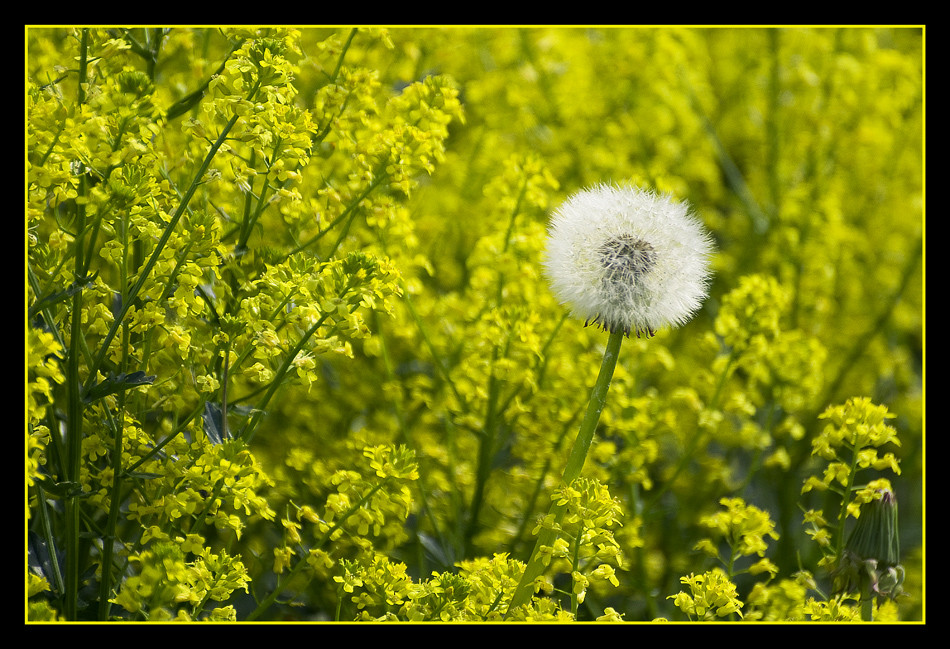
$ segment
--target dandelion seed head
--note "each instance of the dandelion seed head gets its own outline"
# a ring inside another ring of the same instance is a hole
[[[635,187],[603,184],[573,194],[553,213],[549,226],[544,265],[552,290],[562,303],[569,305],[575,315],[608,331],[653,335],[660,328],[685,324],[698,311],[706,297],[710,278],[709,259],[713,250],[712,238],[701,222],[691,213],[687,204],[673,201],[670,196]]]

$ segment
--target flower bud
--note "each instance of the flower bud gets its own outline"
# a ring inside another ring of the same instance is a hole
[[[873,595],[880,599],[888,598],[893,599],[900,595],[904,572],[900,562],[897,497],[888,489],[879,489],[877,497],[863,507],[857,522],[849,537],[837,567],[834,572],[836,592],[859,593],[863,596]]]

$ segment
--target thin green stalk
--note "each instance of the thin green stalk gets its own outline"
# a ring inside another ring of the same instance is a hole
[[[471,543],[478,527],[478,520],[484,500],[484,491],[491,472],[492,464],[495,458],[497,434],[503,421],[504,406],[499,407],[500,384],[494,372],[494,368],[499,359],[499,345],[494,345],[492,351],[492,356],[489,366],[488,393],[484,426],[479,435],[479,447],[475,488],[469,510],[469,521],[463,538],[466,556],[471,548]],[[502,249],[502,255],[508,251],[517,216],[527,188],[527,176],[522,181],[514,206],[509,216]],[[504,273],[499,273],[497,278],[495,302],[486,302],[485,309],[501,307],[505,278]],[[502,358],[506,358],[510,339],[506,342]]]
[[[112,589],[113,567],[113,558],[119,511],[121,503],[121,484],[120,479],[123,475],[121,465],[123,441],[125,398],[125,393],[121,392],[118,397],[118,407],[119,419],[117,423],[106,409],[114,437],[114,443],[112,453],[112,483],[110,493],[110,505],[105,533],[102,537],[102,559],[100,569],[101,573],[99,589],[99,607],[98,620],[103,621],[108,619],[111,607],[110,598]]]
[[[69,351],[66,365],[67,413],[66,425],[67,429],[66,470],[65,480],[75,484],[71,494],[65,500],[65,523],[66,527],[65,558],[65,587],[64,614],[67,620],[77,620],[80,564],[80,503],[76,493],[80,481],[83,408],[81,397],[79,371],[82,332],[81,319],[83,291],[78,289],[72,298]],[[85,228],[85,210],[83,201],[76,201],[76,214],[75,269],[77,279],[81,276],[84,267],[82,233]],[[88,30],[83,29],[79,61],[79,89],[78,104],[82,105],[85,100],[85,88],[87,70]],[[79,178],[79,193],[81,197],[85,192],[85,176]]]
[[[202,399],[188,416],[177,425],[175,429],[158,444],[156,445],[134,464],[127,469],[126,474],[131,474],[153,457],[161,453],[163,448],[172,441],[185,430],[192,420],[199,416],[203,412],[206,402]]]
[[[299,353],[314,334],[324,323],[330,314],[324,313],[304,334],[293,349],[288,353],[265,394],[257,405],[252,417],[241,432],[239,436],[244,439],[248,445],[252,440],[266,408],[268,404],[282,383],[284,377]]]
[[[572,575],[577,573],[579,570],[580,547],[583,534],[583,524],[577,532],[574,542],[572,557]],[[570,596],[571,600],[571,613],[576,621],[578,611],[579,599],[574,585],[574,581],[572,577],[572,584]]]
[[[727,150],[725,145],[719,135],[716,127],[702,108],[696,95],[689,89],[688,98],[693,109],[700,119],[713,146],[727,186],[731,189],[742,203],[750,218],[755,235],[763,235],[770,227],[769,217],[758,204],[741,170]],[[683,75],[684,81],[687,75]]]
[[[234,249],[240,254],[247,250],[247,244],[255,225],[259,220],[266,206],[267,193],[269,188],[268,173],[269,169],[265,169],[262,175],[262,186],[256,204],[252,211],[252,204],[255,197],[252,189],[246,193],[244,215],[239,226],[238,239]],[[252,152],[249,167],[253,169],[256,164],[256,152]],[[275,152],[278,145],[275,145]]]
[[[609,386],[615,369],[624,335],[622,329],[610,333],[597,380],[592,389],[586,412],[565,467],[562,479],[562,484],[569,485],[580,475],[602,411],[604,407]],[[533,593],[535,580],[542,574],[545,567],[542,554],[540,550],[542,546],[552,546],[557,536],[556,527],[560,522],[564,514],[565,506],[559,505],[554,501],[549,511],[550,524],[542,528],[532,553],[525,566],[525,570],[508,607],[509,612],[529,601]]]
[[[111,456],[112,472],[112,483],[110,493],[110,503],[106,527],[101,537],[102,542],[100,572],[98,620],[103,621],[108,620],[111,610],[110,597],[112,593],[113,575],[113,559],[120,507],[123,500],[121,479],[124,475],[122,468],[123,435],[125,426],[126,392],[122,390],[117,397],[118,422],[106,406],[105,411],[113,435],[113,447]],[[123,335],[123,354],[121,370],[126,372],[129,366],[130,332],[129,323],[125,322],[122,327]],[[120,272],[121,282],[121,294],[125,295],[128,289],[127,280],[127,257],[124,257],[124,265]]]
[[[170,121],[182,115],[191,110],[201,101],[212,81],[225,70],[227,63],[230,59],[231,55],[240,48],[244,41],[241,39],[234,44],[228,53],[221,62],[217,69],[206,79],[202,83],[199,87],[179,100],[169,108],[166,114],[166,119]]]
[[[221,379],[221,435],[222,439],[229,439],[228,424],[228,392],[229,374],[231,338],[229,333],[227,341],[224,345],[224,353],[223,367]]]
[[[335,67],[329,78],[329,83],[335,83],[342,68],[344,58],[359,28],[352,28],[345,43],[343,45]]]
[[[337,590],[337,605],[336,605],[334,621],[339,622],[341,618],[342,606],[344,595],[343,583],[341,583]]]
[[[125,316],[150,275],[187,206],[200,184],[212,161],[239,117],[236,113],[224,128],[206,156],[178,208],[167,225],[153,252],[132,288],[124,297],[122,306],[94,359],[90,364],[85,386],[80,382],[79,369],[83,341],[81,323],[82,291],[78,290],[72,297],[71,336],[67,367],[67,452],[66,479],[78,485],[81,466],[81,450],[83,409],[82,392],[96,380],[99,370],[107,355],[111,342],[125,322]],[[80,505],[75,495],[65,499],[66,542],[65,547],[66,556],[64,614],[67,619],[76,620],[78,613],[79,574],[82,560],[80,553]],[[79,73],[80,84],[79,105],[85,101],[88,34],[84,29],[81,43]],[[75,264],[78,277],[87,270],[81,239],[77,239]],[[77,204],[77,232],[82,233],[85,227],[85,213],[81,204]],[[80,177],[80,195],[85,192],[85,179]],[[249,95],[249,100],[256,92],[256,86]]]
[[[766,138],[766,151],[769,197],[769,210],[771,219],[776,219],[780,201],[781,185],[778,162],[781,156],[781,140],[779,136],[779,129],[781,122],[779,113],[781,85],[780,39],[783,33],[778,29],[769,29],[768,33],[770,62],[767,85],[767,106],[768,114],[772,117],[767,121]]]
[[[360,195],[355,198],[345,209],[341,214],[318,233],[305,242],[300,244],[286,255],[288,257],[305,249],[317,242],[337,225],[345,220],[344,228],[331,249],[324,257],[328,258],[333,255],[345,237],[348,231],[356,210],[364,199],[378,186],[389,177],[384,169],[375,174],[373,180]]]
[[[835,532],[836,536],[835,549],[836,557],[840,561],[843,554],[845,543],[845,528],[848,510],[848,506],[851,494],[854,489],[855,477],[858,470],[859,451],[862,445],[856,440],[852,449],[852,457],[846,485],[842,493],[842,500]]]
[[[448,368],[444,364],[442,356],[438,352],[434,343],[428,333],[428,330],[416,308],[410,292],[405,282],[401,280],[400,285],[403,295],[403,302],[406,306],[413,321],[417,327],[422,338],[423,343],[431,356],[433,364],[439,376],[452,392],[455,397],[461,403],[465,403],[466,400],[456,387],[449,374]]]
[[[55,591],[60,593],[64,592],[64,585],[59,562],[57,559],[57,547],[56,540],[53,534],[49,514],[49,507],[42,484],[37,483],[37,493],[38,505],[37,509],[43,538],[46,543],[47,550],[50,558],[50,564],[51,574],[49,578]]]
[[[504,421],[504,413],[509,403],[518,393],[518,389],[512,392],[507,400],[499,404],[501,387],[493,369],[499,359],[499,345],[494,345],[492,351],[492,356],[489,366],[488,395],[484,425],[479,436],[479,448],[476,475],[476,482],[468,515],[469,519],[463,539],[466,556],[471,549],[472,540],[478,528],[478,520],[483,506],[485,489],[490,476],[498,444],[497,434]],[[528,181],[526,176],[522,180],[514,206],[509,215],[502,248],[502,255],[508,252],[512,234],[526,192]],[[501,307],[505,280],[504,273],[499,273],[497,278],[495,302],[486,302],[484,310]],[[510,337],[505,343],[502,358],[506,358],[510,342]]]

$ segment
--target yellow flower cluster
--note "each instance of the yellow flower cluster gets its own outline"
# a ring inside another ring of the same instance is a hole
[[[681,591],[674,596],[669,597],[677,607],[692,618],[702,621],[733,616],[742,617],[741,610],[744,604],[738,598],[736,587],[721,569],[715,569],[699,575],[691,574],[680,578],[680,582],[689,587],[689,592]]]
[[[859,473],[869,470],[881,471],[888,470],[898,477],[901,473],[900,462],[893,452],[879,453],[878,448],[888,444],[901,446],[896,430],[886,422],[895,417],[886,406],[874,404],[868,397],[856,397],[843,404],[829,407],[819,416],[829,422],[812,441],[812,453],[825,462],[821,475],[808,475],[801,490],[802,495],[812,491],[837,493],[839,507],[835,522],[829,524],[822,509],[807,509],[805,516],[809,536],[819,545],[823,554],[820,564],[828,566],[840,563],[844,552],[845,526],[848,518],[857,518],[861,515],[862,507],[880,499],[882,493],[894,494],[890,479],[882,477],[869,480],[862,485],[857,479]]]
[[[224,552],[213,554],[198,543],[196,548],[178,541],[164,540],[153,544],[150,549],[130,558],[131,563],[142,567],[140,572],[126,580],[113,601],[131,613],[143,613],[151,621],[186,620],[198,619],[195,614],[203,609],[206,603],[227,601],[237,589],[247,591],[248,576],[243,563]],[[236,620],[233,606],[213,607],[202,619],[210,621]],[[193,551],[195,555],[191,562],[185,559]]]
[[[855,474],[864,469],[889,470],[899,476],[901,471],[897,457],[891,451],[880,455],[877,449],[886,444],[901,445],[896,430],[885,422],[895,417],[885,406],[876,405],[867,397],[848,399],[845,404],[829,407],[820,417],[831,421],[812,442],[813,454],[827,462],[822,477],[812,476],[807,479],[803,491],[832,489],[840,492],[845,489],[844,495],[849,515],[856,516],[861,503],[871,501],[868,496],[881,486],[876,480],[856,491],[853,497],[848,491],[855,483]]]
[[[701,523],[712,531],[728,545],[729,553],[724,557],[720,557],[718,549],[711,539],[702,539],[696,549],[702,549],[714,557],[718,557],[727,568],[727,574],[734,575],[741,571],[734,563],[740,558],[756,555],[762,559],[746,568],[752,574],[767,572],[773,576],[779,570],[772,562],[764,558],[767,548],[766,536],[776,540],[779,536],[775,530],[775,526],[768,513],[752,505],[748,505],[740,498],[723,498],[719,503],[726,509],[701,518]]]

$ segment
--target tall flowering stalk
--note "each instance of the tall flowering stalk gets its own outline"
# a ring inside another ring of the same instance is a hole
[[[709,259],[713,249],[711,237],[686,204],[673,202],[672,197],[636,187],[603,184],[574,194],[553,213],[550,224],[544,266],[552,289],[561,302],[570,306],[573,314],[609,333],[599,374],[592,389],[586,411],[563,472],[562,483],[569,486],[580,476],[603,408],[624,337],[632,333],[649,338],[661,327],[682,325],[691,319],[706,297],[710,278]],[[555,499],[542,525],[536,544],[509,607],[509,612],[528,602],[543,571],[566,507]]]

